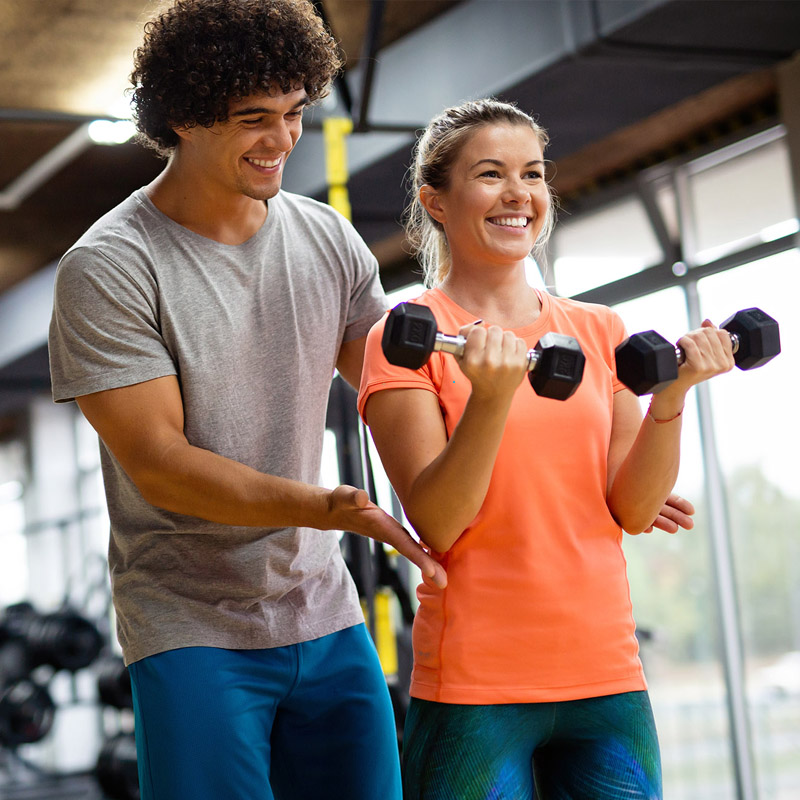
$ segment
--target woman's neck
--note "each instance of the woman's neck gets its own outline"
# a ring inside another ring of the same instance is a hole
[[[461,275],[458,269],[452,269],[439,287],[454,302],[469,313],[489,324],[495,324],[507,329],[517,329],[525,327],[535,322],[541,312],[541,303],[535,289],[527,283],[523,267],[518,272],[501,276],[485,274],[478,279]]]

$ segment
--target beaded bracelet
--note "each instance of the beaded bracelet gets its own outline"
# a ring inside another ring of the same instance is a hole
[[[680,417],[683,412],[683,407],[673,416],[669,418],[665,419],[658,419],[653,416],[652,411],[652,398],[651,402],[648,408],[647,415],[652,419],[654,423],[659,424],[665,424],[671,422]]]

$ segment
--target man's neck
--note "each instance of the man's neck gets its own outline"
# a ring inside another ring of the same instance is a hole
[[[182,226],[202,236],[224,244],[237,245],[249,240],[264,224],[267,214],[267,203],[241,194],[227,194],[223,196],[204,183],[188,175],[175,164],[171,159],[166,168],[144,189],[149,198],[160,211]]]

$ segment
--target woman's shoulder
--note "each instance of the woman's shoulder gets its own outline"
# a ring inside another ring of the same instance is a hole
[[[549,295],[553,315],[568,319],[572,325],[596,336],[604,332],[609,334],[617,341],[624,334],[625,328],[624,322],[616,311],[608,306],[598,303],[592,303],[553,295]]]
[[[565,297],[550,294],[549,297],[553,307],[562,313],[569,315],[577,319],[608,321],[619,317],[616,311],[606,305],[598,303],[587,302]]]

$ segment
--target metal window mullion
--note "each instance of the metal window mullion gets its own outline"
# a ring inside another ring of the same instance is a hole
[[[670,236],[656,198],[656,182],[640,179],[636,185],[636,192],[641,202],[653,232],[660,246],[664,260],[673,264],[681,258],[680,249]]]
[[[744,661],[739,608],[730,535],[730,525],[723,478],[717,451],[709,386],[704,382],[695,387],[698,408],[699,426],[708,507],[710,540],[715,597],[717,607],[735,783],[737,800],[757,800],[758,796],[750,728],[745,697]],[[697,250],[694,210],[689,186],[690,170],[684,166],[675,171],[675,186],[682,250],[685,262],[691,271]],[[683,285],[690,328],[700,327],[702,320],[697,279],[691,279]]]

